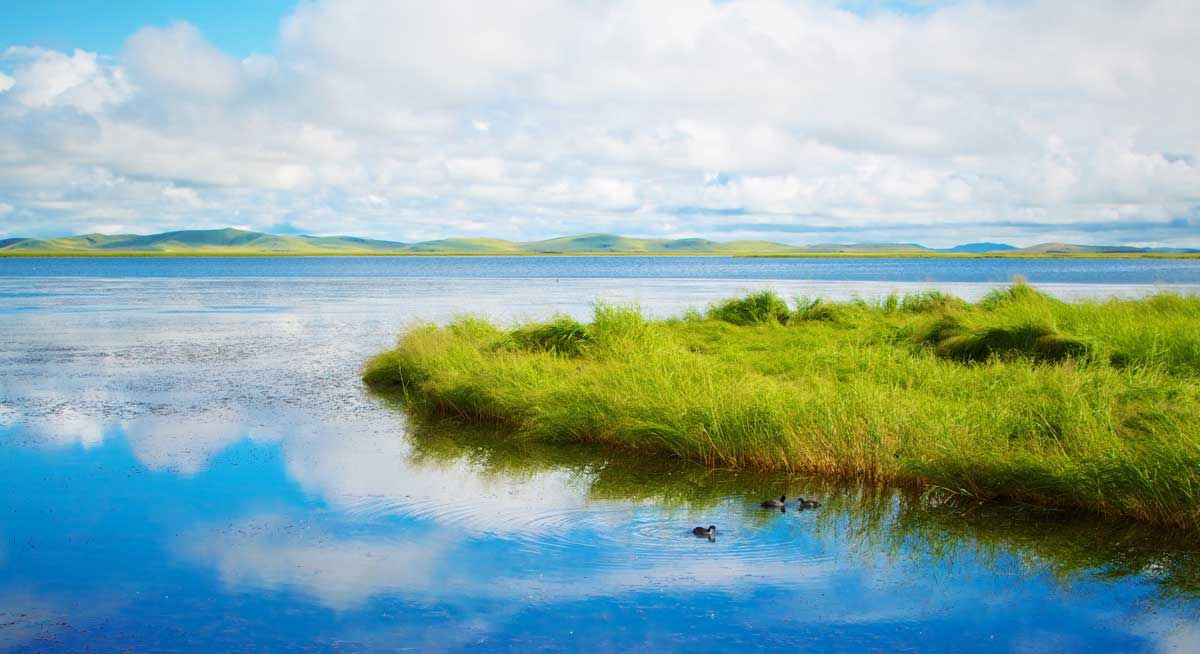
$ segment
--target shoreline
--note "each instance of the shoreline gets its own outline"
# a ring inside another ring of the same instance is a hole
[[[154,252],[146,251],[112,252],[0,252],[0,259],[57,258],[324,258],[373,257],[571,257],[709,257],[757,259],[854,259],[858,258],[877,259],[1200,259],[1200,253],[903,253],[855,253],[849,252],[805,253],[645,252],[367,252],[217,252]]]

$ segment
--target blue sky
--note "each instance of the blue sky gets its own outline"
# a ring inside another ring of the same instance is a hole
[[[755,238],[793,242],[914,241],[937,246],[977,240],[1200,246],[1200,97],[1191,63],[1200,59],[1200,5],[1165,1],[1076,3],[1063,1],[701,0],[482,3],[345,0],[217,2],[47,2],[8,2],[0,26],[0,237],[234,226],[279,232],[340,233],[404,240],[468,235],[528,239],[597,231],[656,237]]]
[[[144,26],[165,26],[181,20],[194,24],[213,45],[230,54],[241,57],[256,53],[270,52],[274,48],[276,34],[281,20],[296,4],[295,0],[214,0],[210,1],[182,0],[101,1],[97,0],[5,0],[3,10],[4,21],[0,22],[0,43],[30,45],[65,51],[77,48],[108,54],[117,53],[130,35]],[[931,10],[933,3],[868,0],[854,0],[842,4],[848,10],[865,16],[889,11],[908,14],[925,13]]]
[[[184,19],[196,26],[210,42],[225,52],[241,57],[256,52],[271,52],[280,21],[295,4],[294,0],[246,0],[242,1],[150,0],[133,1],[67,0],[5,0],[3,11],[4,20],[0,22],[0,45],[31,45],[63,51],[79,48],[106,54],[118,53],[129,36],[146,25],[163,26]]]

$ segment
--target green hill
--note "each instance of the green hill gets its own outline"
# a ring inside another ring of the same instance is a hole
[[[586,234],[526,243],[515,244],[520,251],[534,253],[643,253],[652,254],[675,253],[701,254],[706,253],[737,254],[802,253],[812,251],[811,246],[796,246],[767,241],[740,241],[720,242],[700,238],[668,239],[645,239],[626,237],[609,234]],[[845,248],[852,248],[857,246],[839,246]]]
[[[1154,249],[1119,246],[1093,246],[1062,243],[1044,243],[1024,248],[1020,251],[1031,253],[1048,254],[1086,254],[1105,253],[1113,254],[1120,253],[1141,253],[1161,250]]]
[[[557,252],[571,253],[588,252],[647,252],[655,250],[663,241],[622,237],[609,234],[586,234],[575,236],[570,236],[520,244],[520,250],[527,252],[550,253]]]
[[[842,253],[846,254],[861,253],[903,253],[910,254],[931,253],[935,250],[911,243],[857,243],[855,244],[820,244],[804,247],[805,251],[815,253]]]
[[[484,238],[450,238],[414,243],[407,243],[338,236],[319,237],[269,234],[229,228],[225,229],[176,231],[150,235],[88,235],[47,239],[11,238],[0,241],[0,254],[40,254],[89,255],[114,254],[292,254],[451,253],[474,254],[631,253],[716,253],[727,254],[750,253],[802,253],[808,248],[763,241],[720,242],[697,238],[669,240],[632,238],[608,234],[588,234],[528,242],[521,242]]]
[[[449,238],[416,243],[407,246],[403,249],[410,252],[431,253],[453,252],[468,253],[518,253],[520,244],[499,239],[477,238]]]
[[[382,252],[403,250],[407,244],[341,236],[323,237],[276,235],[228,228],[209,230],[183,230],[150,235],[112,235],[90,234],[78,236],[47,239],[31,239],[25,238],[0,240],[0,252],[13,253],[111,254],[124,253],[198,254],[249,253],[281,254]]]
[[[1018,249],[1014,246],[1002,243],[984,242],[972,243],[958,245],[950,248],[939,249],[938,252],[951,253],[963,253],[968,254],[1004,252],[1011,251]]]
[[[951,253],[1032,255],[1081,254],[1172,254],[1200,252],[1195,250],[1117,246],[1095,246],[1049,243],[1019,249],[1002,243],[975,243],[944,249],[933,249],[911,243],[886,243],[822,244],[802,246],[755,240],[720,242],[701,238],[663,239],[645,239],[598,233],[523,242],[484,238],[451,238],[413,243],[408,243],[343,236],[279,235],[228,228],[207,230],[185,230],[146,235],[108,235],[96,234],[44,239],[14,237],[0,240],[0,256],[195,255],[340,255],[383,254],[487,254],[503,255],[536,254],[701,254],[801,256],[810,255],[937,255]]]

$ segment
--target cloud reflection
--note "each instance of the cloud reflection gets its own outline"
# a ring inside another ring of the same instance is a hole
[[[369,598],[383,593],[422,594],[443,583],[437,572],[446,550],[453,547],[455,541],[444,533],[420,542],[363,538],[337,538],[310,525],[278,515],[255,515],[232,525],[197,530],[189,534],[178,547],[184,557],[213,567],[226,587],[233,589],[294,590],[315,598],[328,607],[341,610],[355,609]]]
[[[526,602],[563,602],[646,591],[707,589],[734,593],[765,585],[817,591],[826,589],[840,568],[784,555],[768,566],[730,556],[711,557],[711,551],[670,547],[672,556],[658,556],[635,538],[618,545],[614,540],[605,547],[582,547],[577,551],[535,550],[529,541],[502,541],[465,537],[460,530],[443,527],[422,529],[408,521],[399,525],[376,525],[369,536],[340,534],[342,516],[329,516],[329,523],[307,522],[275,514],[259,514],[228,525],[208,525],[192,531],[179,541],[177,550],[184,558],[215,569],[224,584],[231,589],[293,590],[314,597],[327,607],[342,610],[354,609],[370,598],[383,595],[406,597],[409,601],[447,600],[457,602],[483,599]],[[689,545],[681,529],[679,542]]]
[[[569,463],[505,467],[465,449],[437,457],[408,437],[404,416],[366,396],[356,378],[359,361],[392,339],[399,324],[418,318],[442,319],[467,307],[490,308],[506,301],[482,281],[472,294],[459,282],[427,282],[449,297],[406,303],[388,299],[415,287],[394,281],[348,286],[305,281],[320,298],[308,307],[288,297],[296,286],[263,287],[238,279],[239,290],[209,280],[193,285],[171,283],[140,299],[146,306],[87,315],[50,312],[61,319],[58,333],[39,332],[37,316],[0,314],[13,339],[0,389],[0,422],[17,435],[17,446],[51,450],[78,447],[97,460],[103,454],[131,455],[172,491],[128,526],[134,533],[168,541],[167,565],[213,579],[226,591],[261,594],[281,603],[294,593],[343,615],[365,610],[375,601],[458,609],[451,614],[486,616],[466,627],[477,633],[503,629],[518,611],[596,600],[635,605],[646,595],[678,603],[718,595],[725,615],[757,616],[765,593],[788,605],[789,615],[825,625],[891,625],[960,614],[964,607],[987,607],[994,614],[1027,615],[995,599],[999,577],[1029,596],[1059,595],[1064,602],[1088,602],[1088,617],[1113,598],[1072,594],[1012,557],[989,560],[975,555],[982,529],[962,528],[960,540],[906,541],[896,555],[884,522],[871,522],[866,501],[810,514],[762,514],[737,499],[751,485],[721,486],[710,479],[671,489],[661,477],[622,484],[588,466]],[[730,294],[742,281],[719,285],[609,281],[557,286],[532,300],[525,289],[507,291],[524,299],[503,315],[542,314],[564,307],[579,314],[597,293],[644,300],[660,313]],[[1034,549],[1044,536],[1011,539],[1001,532],[993,543],[1053,560],[1055,548]],[[218,299],[223,307],[267,302],[284,308],[278,313],[204,310]],[[715,544],[690,537],[689,526],[714,522],[723,532]],[[1138,578],[1111,586],[1117,599],[1138,596]],[[1186,647],[1194,635],[1176,629],[1161,642]],[[238,443],[261,444],[270,457],[248,457]],[[955,553],[957,568],[929,554],[940,546]],[[187,321],[165,311],[183,308],[195,311]],[[117,490],[137,493],[137,479]],[[38,607],[36,597],[12,600]],[[674,492],[688,501],[663,501]],[[50,537],[63,527],[46,523]],[[219,605],[220,593],[202,597]],[[863,288],[846,283],[838,293]]]

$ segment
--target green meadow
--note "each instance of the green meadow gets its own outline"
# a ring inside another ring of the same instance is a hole
[[[496,426],[513,441],[600,444],[651,457],[677,457],[714,467],[791,472],[901,486],[959,496],[1079,510],[1189,530],[1200,526],[1200,298],[1167,294],[1140,299],[1063,303],[1019,282],[973,304],[936,292],[836,303],[814,298],[782,299],[769,291],[734,299],[673,319],[649,319],[636,308],[598,305],[589,323],[562,316],[542,323],[502,326],[478,317],[463,317],[445,326],[417,325],[405,331],[396,346],[366,364],[363,380],[375,390],[396,394],[415,412]]]

